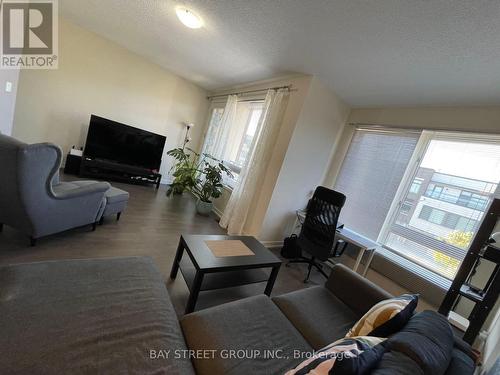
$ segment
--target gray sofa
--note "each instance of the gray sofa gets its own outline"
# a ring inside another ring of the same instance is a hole
[[[186,315],[180,321],[188,347],[193,350],[214,350],[219,354],[228,349],[265,352],[281,349],[277,358],[267,358],[262,355],[253,359],[217,357],[209,360],[197,358],[192,361],[198,374],[283,374],[308,358],[303,355],[318,350],[344,336],[348,331],[375,303],[392,296],[388,293],[343,265],[339,264],[333,267],[331,274],[324,286],[316,286],[268,299],[265,295],[253,297]],[[454,337],[450,326],[444,317],[435,312],[427,311],[415,315],[405,327],[387,340],[386,351],[377,367],[369,371],[374,374],[447,374],[473,374],[475,366],[471,349],[464,341]]]
[[[33,243],[38,238],[69,229],[98,222],[103,214],[106,206],[105,194],[111,186],[106,182],[86,181],[60,182],[58,173],[61,163],[62,153],[59,147],[48,143],[33,144],[29,145],[7,136],[0,134],[0,172],[2,176],[2,182],[0,186],[0,230],[4,224],[14,227],[31,237]]]
[[[195,374],[189,359],[150,360],[149,350],[187,350],[174,310],[160,274],[150,258],[131,257],[100,259],[54,261],[14,265],[0,267],[0,372],[4,374]]]
[[[199,311],[184,316],[179,324],[161,277],[151,259],[139,257],[31,263],[0,267],[0,353],[0,367],[7,373],[63,373],[220,374],[282,374],[304,360],[299,355],[310,353],[344,336],[357,319],[375,303],[390,296],[384,291],[340,264],[335,266],[325,286],[317,286],[272,298],[261,295]],[[405,327],[387,340],[387,350],[377,367],[369,371],[374,374],[473,374],[474,366],[469,346],[454,337],[446,319],[437,313],[429,311],[415,315]]]

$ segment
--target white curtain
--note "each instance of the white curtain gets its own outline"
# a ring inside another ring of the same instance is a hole
[[[237,110],[237,104],[238,100],[237,95],[229,95],[224,110],[222,117],[219,121],[213,119],[209,126],[205,139],[205,141],[202,152],[221,160],[223,159],[231,128],[235,122]]]
[[[266,96],[263,109],[251,147],[247,158],[245,164],[241,170],[237,183],[226,206],[224,213],[220,221],[222,227],[227,228],[228,234],[232,235],[247,234],[256,234],[254,233],[245,233],[245,226],[247,223],[247,217],[251,204],[257,197],[260,186],[263,182],[264,175],[273,150],[282,120],[285,107],[289,94],[288,89],[281,89],[279,90],[269,90]]]

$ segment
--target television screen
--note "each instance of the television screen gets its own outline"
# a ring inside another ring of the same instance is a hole
[[[97,116],[92,115],[90,121],[88,133],[84,153],[85,156],[93,159],[100,159],[143,168],[153,171],[159,170],[166,137]]]

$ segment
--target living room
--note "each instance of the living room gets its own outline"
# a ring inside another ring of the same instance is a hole
[[[3,318],[0,362],[7,373],[346,373],[497,373],[500,327],[496,210],[500,175],[500,114],[497,58],[499,4],[483,2],[314,1],[85,1],[69,0],[36,2],[2,1],[2,66],[0,70],[0,167],[5,175],[0,188],[0,311]],[[29,25],[16,29],[15,19],[28,8]],[[383,324],[373,322],[381,307],[391,309]]]

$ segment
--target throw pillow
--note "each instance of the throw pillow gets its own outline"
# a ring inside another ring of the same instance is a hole
[[[381,359],[385,349],[383,346],[384,338],[371,337],[363,337],[343,338],[327,346],[319,351],[293,369],[287,372],[285,375],[326,375],[330,374],[341,375],[348,375],[362,374],[366,373],[375,367]]]
[[[410,319],[418,303],[418,295],[405,294],[397,297],[381,301],[372,307],[351,329],[345,337],[364,336],[368,336],[387,337],[401,329]]]

